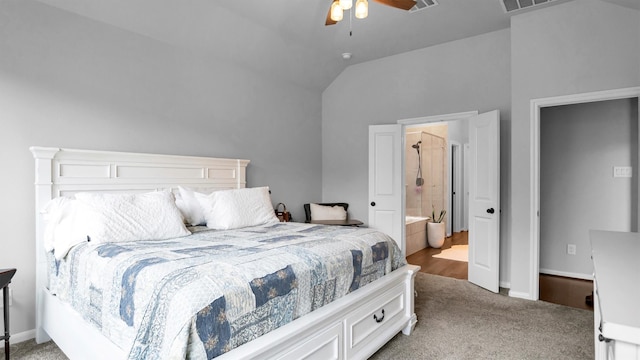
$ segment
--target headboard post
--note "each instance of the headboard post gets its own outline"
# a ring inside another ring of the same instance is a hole
[[[117,152],[40,147],[30,147],[35,160],[35,235],[36,283],[36,342],[40,343],[50,340],[42,326],[43,302],[48,280],[46,254],[44,248],[45,221],[40,213],[45,204],[54,198],[61,196],[71,196],[75,193],[83,191],[121,193],[136,193],[168,189],[175,191],[180,186],[191,187],[196,189],[215,190],[244,188],[246,184],[246,168],[250,160],[171,155]]]
[[[51,340],[42,327],[42,290],[46,285],[47,280],[46,265],[46,259],[44,247],[44,221],[40,213],[41,207],[53,198],[53,159],[60,149],[56,148],[30,147],[30,149],[35,159],[35,232],[35,246],[36,252],[35,256],[36,266],[36,285],[35,290],[36,294],[36,342],[41,343]]]

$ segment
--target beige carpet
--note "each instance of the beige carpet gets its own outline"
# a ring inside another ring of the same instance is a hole
[[[376,360],[391,359],[439,359],[454,360],[465,359],[526,360],[530,359],[559,360],[581,360],[594,358],[593,312],[544,302],[513,298],[500,294],[493,294],[466,281],[421,273],[416,276],[416,290],[418,294],[415,307],[418,322],[412,336],[397,335],[371,358]]]
[[[433,255],[433,257],[438,258],[451,260],[464,262],[468,262],[468,245],[454,245],[450,248],[442,250],[440,254]]]
[[[395,360],[444,359],[450,360],[479,359],[515,359],[519,360],[536,359],[553,360],[594,359],[593,330],[593,312],[544,302],[523,300],[489,292],[466,281],[419,273],[415,283],[417,295],[415,309],[419,320],[411,336],[397,335],[370,359],[378,360],[391,359]],[[12,359],[63,360],[67,359],[52,342],[38,345],[33,340],[13,345]]]

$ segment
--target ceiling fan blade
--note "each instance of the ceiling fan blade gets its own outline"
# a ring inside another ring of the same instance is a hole
[[[375,1],[382,4],[392,7],[401,9],[405,10],[409,10],[414,6],[416,5],[416,1],[412,0],[373,0]]]
[[[331,19],[331,7],[329,7],[329,8],[326,19],[325,26],[333,25],[337,23],[337,22]]]

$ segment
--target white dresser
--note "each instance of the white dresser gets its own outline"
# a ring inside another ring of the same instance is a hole
[[[590,235],[594,268],[594,301],[595,359],[620,360],[640,360],[640,233],[634,233],[601,231],[591,230]]]

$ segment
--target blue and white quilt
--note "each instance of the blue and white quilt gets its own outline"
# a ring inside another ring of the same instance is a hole
[[[200,227],[191,229],[194,234],[180,239],[96,244],[84,243],[73,248],[65,260],[57,262],[50,256],[50,291],[69,303],[88,321],[95,325],[103,334],[129,353],[129,359],[155,359],[176,358],[211,359],[290,322],[383,276],[405,264],[395,240],[373,229],[293,223],[281,223],[235,230],[217,231]]]

